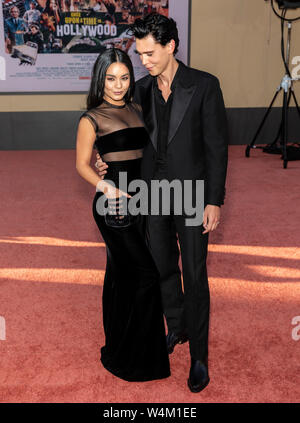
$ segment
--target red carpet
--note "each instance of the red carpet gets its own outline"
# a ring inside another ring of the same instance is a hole
[[[250,159],[244,158],[244,146],[231,146],[228,176],[226,205],[222,209],[222,217],[218,232],[211,233],[208,265],[211,296],[210,352],[209,361],[211,382],[201,394],[191,394],[186,385],[189,367],[188,344],[177,347],[171,357],[172,376],[166,380],[142,383],[127,383],[109,374],[99,362],[99,349],[103,342],[101,307],[101,293],[105,264],[105,248],[93,219],[91,207],[95,189],[79,177],[75,169],[75,151],[1,151],[1,194],[0,315],[5,318],[6,339],[0,340],[0,402],[297,402],[300,397],[299,370],[300,342],[292,339],[292,318],[300,314],[300,161],[290,162],[285,171],[279,156],[253,151]],[[3,318],[2,325],[1,336],[4,337]]]

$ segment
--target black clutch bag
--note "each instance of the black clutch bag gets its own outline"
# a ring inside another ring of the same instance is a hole
[[[107,212],[105,215],[105,222],[107,226],[117,228],[121,228],[128,227],[137,222],[138,218],[138,215],[136,216],[130,214],[128,208],[128,197],[124,196],[114,199],[107,199]],[[124,205],[127,204],[127,207]]]

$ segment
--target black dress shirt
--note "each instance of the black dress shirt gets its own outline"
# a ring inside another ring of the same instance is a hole
[[[179,65],[174,77],[171,86],[171,92],[166,103],[159,86],[158,88],[157,78],[154,79],[154,88],[155,108],[157,119],[158,134],[157,145],[157,154],[156,167],[155,173],[158,175],[163,176],[167,174],[167,148],[168,140],[169,124],[170,118],[173,99],[173,93],[176,88],[176,84],[178,80],[180,66]]]

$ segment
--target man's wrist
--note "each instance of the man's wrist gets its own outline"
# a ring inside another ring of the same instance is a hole
[[[217,204],[207,204],[207,206],[210,206],[219,207],[220,209],[221,205]]]

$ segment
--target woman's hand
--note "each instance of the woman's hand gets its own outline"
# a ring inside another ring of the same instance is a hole
[[[108,199],[115,199],[119,198],[123,196],[130,198],[132,197],[127,193],[119,189],[108,183],[101,181],[100,180],[100,184],[103,184],[101,188],[101,190],[105,195]]]
[[[99,181],[98,185],[97,183],[97,189],[99,185],[100,186],[108,202],[109,214],[118,215],[120,219],[121,218],[125,217],[123,216],[119,216],[124,214],[124,208],[125,202],[124,197],[131,198],[131,196],[127,193],[119,189],[108,183],[103,181]]]
[[[131,196],[127,193],[115,187],[104,180],[104,175],[108,172],[105,170],[109,167],[108,166],[105,162],[102,161],[101,157],[98,152],[96,155],[97,159],[95,166],[98,170],[98,173],[101,179],[98,183],[97,186],[97,190],[99,190],[103,192],[107,198],[108,199],[112,200],[113,199],[117,199],[123,196],[128,197],[126,198],[131,198]]]

